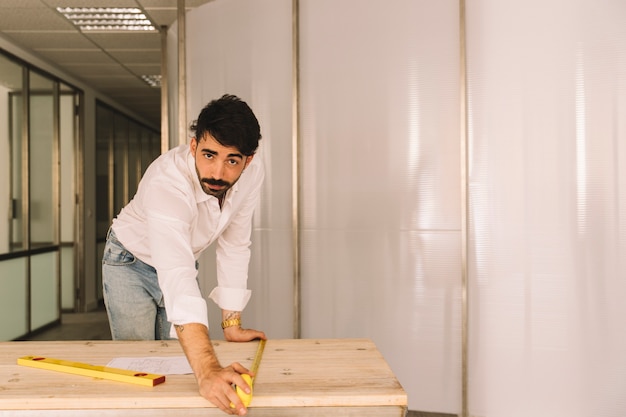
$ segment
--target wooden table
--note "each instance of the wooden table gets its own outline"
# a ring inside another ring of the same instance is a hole
[[[163,341],[71,341],[49,342],[0,342],[0,416],[56,416],[60,417],[89,416],[222,416],[226,415],[198,394],[197,384],[193,375],[168,375],[164,383],[150,387],[40,369],[17,365],[17,358],[32,355],[102,365],[117,357],[180,356],[184,354],[177,340]],[[248,416],[356,416],[363,417],[386,416],[405,416],[407,407],[407,396],[386,362],[373,343],[367,339],[300,339],[296,340],[267,340],[255,383],[254,395],[248,411]],[[247,367],[251,366],[259,342],[239,343],[214,341],[215,349],[220,361],[224,366],[236,361]]]

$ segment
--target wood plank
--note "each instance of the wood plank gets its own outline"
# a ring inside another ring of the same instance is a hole
[[[16,363],[18,357],[29,355],[51,357],[103,366],[115,357],[177,356],[184,355],[178,341],[158,341],[118,342],[113,341],[11,342],[0,343],[0,410],[12,410],[15,415],[27,410],[34,416],[34,410],[39,410],[38,415],[53,415],[59,411],[79,410],[84,416],[86,410],[99,410],[97,415],[118,415],[119,410],[132,410],[134,415],[173,415],[166,413],[184,408],[187,416],[193,409],[201,409],[205,415],[224,415],[199,395],[194,375],[168,375],[165,383],[153,387],[149,387],[20,366]],[[388,365],[373,343],[367,339],[301,339],[297,340],[268,340],[255,382],[255,388],[249,415],[323,415],[323,409],[338,407],[344,414],[332,415],[402,415],[406,411],[407,397]],[[240,343],[214,341],[215,350],[223,366],[237,361],[248,367],[252,365],[258,342]],[[393,414],[381,414],[381,410],[386,410]],[[362,414],[349,414],[359,409]]]
[[[113,409],[103,410],[0,410],[0,416],[5,417],[119,417],[124,416],[143,417],[223,417],[227,414],[215,408],[201,409],[177,408],[175,409],[146,409],[118,410]],[[251,417],[372,417],[405,417],[407,413],[406,408],[387,406],[383,407],[288,407],[266,408],[250,408],[247,415]]]

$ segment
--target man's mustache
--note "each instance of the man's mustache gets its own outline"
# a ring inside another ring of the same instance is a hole
[[[228,186],[231,184],[228,182],[223,180],[219,180],[211,178],[202,178],[202,180],[201,181],[210,185],[219,186]]]

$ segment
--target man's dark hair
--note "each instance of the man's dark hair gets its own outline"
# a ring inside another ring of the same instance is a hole
[[[200,113],[197,120],[193,122],[190,128],[195,133],[195,138],[199,141],[203,139],[206,133],[210,134],[220,144],[227,147],[235,147],[244,155],[249,156],[255,153],[261,138],[260,127],[257,119],[247,103],[233,95],[225,94],[220,98],[209,102]]]

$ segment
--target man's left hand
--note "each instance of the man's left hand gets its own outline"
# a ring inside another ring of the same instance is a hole
[[[238,326],[232,326],[224,329],[224,334],[225,340],[232,342],[246,342],[251,341],[257,339],[261,339],[266,340],[267,338],[264,332],[252,329],[244,329]]]

